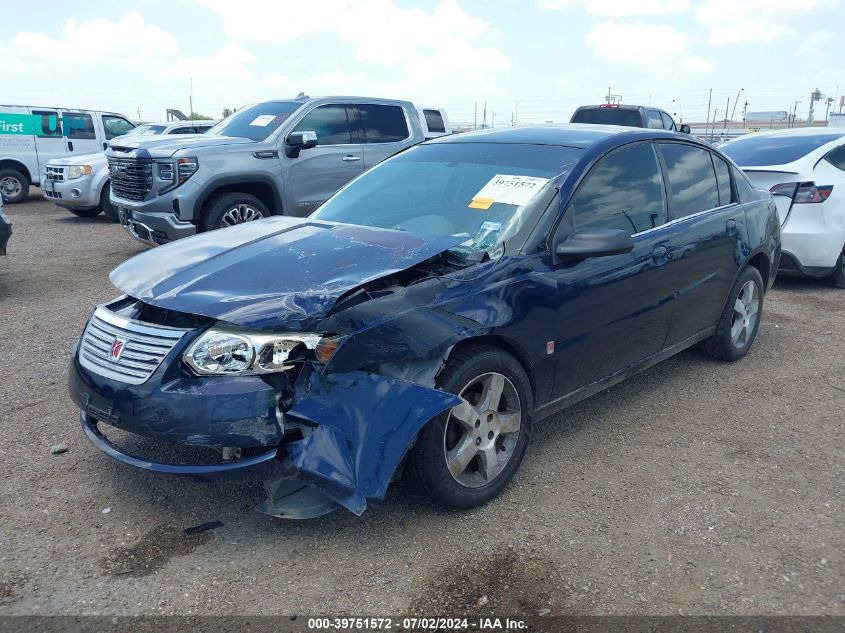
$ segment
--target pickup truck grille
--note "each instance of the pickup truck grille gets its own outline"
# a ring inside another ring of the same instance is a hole
[[[125,319],[104,308],[98,308],[88,323],[82,336],[79,347],[79,362],[83,367],[96,374],[125,383],[136,385],[144,383],[158,367],[165,357],[188,330],[154,325]]]
[[[118,158],[108,157],[112,193],[117,197],[135,201],[143,201],[152,188],[152,161],[148,159],[140,159]]]

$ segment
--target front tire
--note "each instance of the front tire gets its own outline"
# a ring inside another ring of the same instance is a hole
[[[521,365],[510,355],[495,347],[482,346],[459,350],[451,356],[436,382],[441,389],[462,396],[463,403],[431,420],[421,431],[409,456],[407,467],[412,482],[425,494],[437,502],[451,507],[470,508],[484,504],[502,491],[519,467],[527,447],[532,427],[533,397],[530,383]]]
[[[103,187],[100,196],[100,200],[99,207],[103,214],[113,222],[119,222],[117,207],[110,202],[110,183],[107,182]]]
[[[23,173],[15,169],[9,168],[4,169],[0,169],[0,194],[7,203],[18,203],[26,201],[28,197],[30,183],[28,177]]]
[[[845,288],[845,247],[837,260],[835,270],[829,278],[830,282],[837,288]]]
[[[264,203],[256,197],[248,194],[235,192],[224,194],[211,200],[204,211],[200,225],[203,232],[267,218],[271,215]]]
[[[759,270],[749,265],[740,274],[732,289],[713,335],[702,343],[701,348],[704,353],[715,358],[731,362],[739,360],[746,355],[756,338],[762,316],[763,302],[763,282]]]

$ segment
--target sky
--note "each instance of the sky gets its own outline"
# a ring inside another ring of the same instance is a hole
[[[726,109],[738,120],[747,101],[748,111],[784,111],[796,106],[798,117],[806,118],[814,89],[832,98],[845,93],[845,0],[285,0],[138,0],[134,2],[90,0],[79,2],[14,3],[14,10],[0,11],[0,57],[4,74],[1,103],[112,110],[140,120],[164,120],[166,108],[189,109],[218,119],[222,110],[269,99],[338,94],[409,99],[418,105],[445,107],[454,124],[482,123],[486,102],[487,124],[504,125],[567,121],[577,105],[603,102],[609,90],[625,103],[660,106],[687,123],[705,121],[710,100],[710,117],[724,118]],[[825,101],[816,102],[816,119],[824,119]]]

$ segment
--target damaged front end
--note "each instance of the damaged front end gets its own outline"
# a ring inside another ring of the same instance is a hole
[[[97,309],[81,335],[69,373],[70,394],[81,411],[81,423],[88,438],[107,455],[126,464],[152,471],[207,479],[237,477],[265,480],[268,498],[258,509],[273,516],[308,519],[342,506],[359,515],[371,499],[381,499],[422,425],[461,402],[458,397],[435,388],[435,378],[453,344],[473,333],[478,324],[435,307],[449,283],[445,276],[468,269],[443,253],[450,243],[356,227],[296,223],[284,217],[278,232],[265,236],[258,256],[282,247],[286,257],[296,259],[298,251],[351,248],[363,264],[325,283],[320,293],[304,286],[300,293],[261,292],[231,270],[250,259],[236,249],[199,255],[203,237],[192,240],[197,267],[144,279],[146,253],[117,268],[111,279],[129,295]],[[405,266],[376,275],[391,254]],[[230,277],[240,292],[222,292],[221,277]],[[332,243],[308,247],[314,240]]]

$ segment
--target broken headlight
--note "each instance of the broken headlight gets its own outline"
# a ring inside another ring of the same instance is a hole
[[[315,333],[273,333],[255,332],[238,328],[223,326],[216,326],[209,329],[190,345],[183,355],[184,362],[198,375],[249,375],[280,372],[290,368],[289,360],[293,357],[301,359],[307,350],[323,350],[326,346],[321,342],[332,340]],[[316,357],[320,360],[326,355],[322,354]]]

